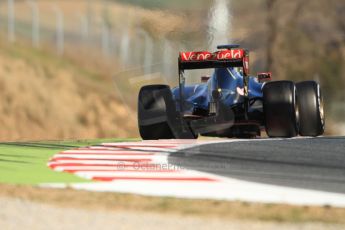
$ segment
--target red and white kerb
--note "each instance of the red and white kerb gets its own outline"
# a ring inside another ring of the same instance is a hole
[[[97,146],[84,147],[63,151],[57,154],[48,162],[48,166],[52,169],[56,171],[71,173],[86,179],[109,182],[121,180],[132,180],[177,181],[210,181],[208,182],[216,181],[216,179],[199,172],[183,169],[177,166],[169,164],[168,159],[169,153],[177,151],[183,147],[195,144],[194,140],[173,140],[169,141],[150,141],[118,143],[107,143]]]

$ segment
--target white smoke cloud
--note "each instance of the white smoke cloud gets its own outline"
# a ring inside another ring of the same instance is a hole
[[[212,50],[216,49],[216,46],[220,44],[228,44],[232,41],[231,40],[229,36],[231,30],[231,26],[230,1],[232,0],[213,0],[213,5],[210,10],[209,17],[208,36],[208,41],[209,49]]]

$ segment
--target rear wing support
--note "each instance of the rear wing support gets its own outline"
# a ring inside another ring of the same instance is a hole
[[[184,91],[185,81],[184,70],[179,67],[179,71],[178,69],[179,75],[179,96],[180,98],[179,105],[180,109],[179,107],[181,117],[185,116],[184,115]]]

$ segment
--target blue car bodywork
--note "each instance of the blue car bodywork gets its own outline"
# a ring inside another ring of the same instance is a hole
[[[221,89],[220,102],[227,107],[231,108],[240,104],[244,102],[243,89],[244,86],[243,81],[243,74],[235,68],[230,67],[228,68],[216,68],[214,72],[211,76],[206,83],[185,86],[183,91],[184,97],[184,114],[192,115],[196,110],[209,110],[209,105],[212,99],[212,91],[215,90]],[[255,101],[259,101],[262,97],[262,88],[264,83],[259,83],[257,77],[249,77],[249,86],[248,90],[249,96],[249,100]],[[175,87],[177,88],[172,89],[172,93],[177,106],[177,110],[179,110],[180,96],[179,87]],[[249,107],[249,112],[254,109],[256,110],[260,110],[260,105]]]

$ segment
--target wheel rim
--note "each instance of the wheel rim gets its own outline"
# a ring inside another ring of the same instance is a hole
[[[322,128],[324,128],[325,122],[324,106],[323,99],[321,93],[320,87],[318,84],[318,106],[319,112]]]
[[[295,106],[294,104],[295,109],[295,113],[296,125],[296,129],[298,133],[299,125],[299,109],[297,99],[298,101],[297,95],[296,97],[297,93],[297,89],[296,86],[294,90],[295,92]]]

